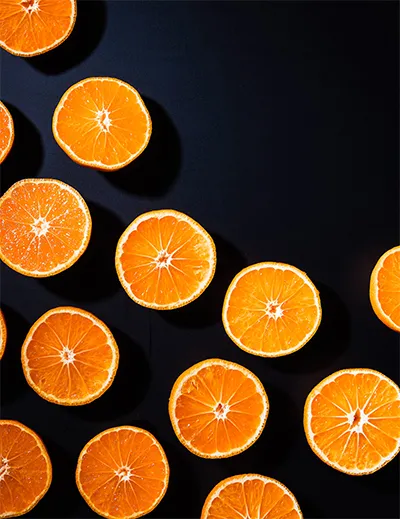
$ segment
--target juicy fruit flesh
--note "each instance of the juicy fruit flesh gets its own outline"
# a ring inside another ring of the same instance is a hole
[[[146,219],[139,224],[136,229],[132,230],[126,240],[122,245],[122,253],[120,257],[124,281],[129,285],[129,290],[138,300],[157,305],[165,305],[174,304],[191,299],[194,293],[209,280],[214,259],[211,254],[209,240],[188,222],[171,215]]]
[[[87,81],[70,91],[64,100],[56,118],[56,127],[58,135],[65,146],[74,154],[74,158],[99,166],[112,166],[126,163],[139,154],[145,146],[149,137],[150,125],[149,117],[142,101],[138,99],[138,94],[131,88],[124,84],[112,79],[102,79]]]
[[[71,29],[74,15],[74,3],[70,0],[28,0],[23,1],[19,0],[12,0],[0,3],[0,42],[7,48],[18,53],[30,53],[51,48],[66,36]]]
[[[385,259],[377,277],[377,282],[378,298],[383,311],[396,325],[400,327],[400,248],[399,250],[391,254]]]
[[[239,451],[258,434],[265,418],[266,408],[266,403],[255,382],[244,373],[236,369],[218,365],[210,365],[201,369],[184,381],[176,401],[174,416],[180,433],[187,444],[193,449],[205,455],[222,455],[235,451]]]
[[[16,425],[0,421],[0,517],[21,513],[32,505],[41,494],[46,490],[49,480],[49,473],[51,469],[38,444],[36,438]]]
[[[6,110],[0,103],[0,165],[5,158],[10,142],[11,137],[12,139],[12,131],[10,117],[9,113]]]
[[[276,354],[294,349],[313,333],[319,318],[319,309],[315,301],[315,292],[304,279],[291,270],[274,267],[265,267],[249,271],[240,278],[230,295],[227,305],[226,318],[229,324],[230,333],[246,347],[255,352]]]
[[[89,226],[89,218],[82,207],[78,197],[56,182],[23,182],[13,188],[11,194],[3,199],[0,206],[0,249],[3,255],[11,264],[24,271],[41,275],[55,270],[73,260],[82,248]]]
[[[355,374],[345,373],[340,375],[331,382],[319,388],[311,403],[309,410],[311,414],[310,428],[312,433],[311,440],[324,456],[328,460],[338,468],[355,473],[372,471],[391,458],[400,445],[400,398],[399,391],[385,379],[373,373],[359,373]]]
[[[82,462],[77,476],[83,492],[98,511],[119,518],[137,517],[147,511],[151,510],[164,493],[168,478],[168,467],[157,443],[148,434],[122,428],[103,435],[100,439],[90,444],[82,458]]]

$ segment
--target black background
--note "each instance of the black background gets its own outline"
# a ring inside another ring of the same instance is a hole
[[[191,2],[79,1],[77,26],[67,42],[45,56],[24,60],[1,51],[1,96],[15,119],[16,142],[1,171],[2,192],[20,178],[41,176],[59,178],[77,188],[89,203],[93,220],[93,236],[86,254],[67,272],[42,281],[26,277],[1,267],[1,300],[9,329],[9,341],[1,366],[1,417],[20,420],[42,436],[53,460],[54,478],[51,489],[29,518],[94,517],[74,486],[74,469],[80,450],[89,439],[106,428],[124,424],[138,425],[153,432],[165,448],[171,467],[170,488],[151,518],[199,517],[204,498],[218,481],[231,475],[253,471],[279,479],[294,492],[306,518],[399,518],[399,458],[372,476],[353,477],[337,472],[320,461],[309,448],[302,429],[302,412],[307,393],[324,377],[343,367],[375,367],[399,383],[399,337],[374,316],[368,298],[369,275],[380,254],[399,243],[398,113],[398,2]],[[217,275],[206,292],[187,308],[163,313],[144,309],[131,301],[120,286],[113,265],[115,246],[125,227],[143,211],[169,207],[189,213],[215,237],[218,257]],[[168,395],[177,375],[194,363],[213,356],[239,362],[255,372],[264,383],[272,406],[264,434],[247,452],[227,460],[203,460],[189,453],[174,436],[167,413]],[[121,350],[120,368],[112,388],[96,402],[78,409],[54,405],[41,399],[26,385],[19,362],[21,344],[31,324],[49,308],[69,304],[89,310],[110,325]],[[246,265],[265,260],[288,262],[304,270],[319,287],[323,309],[322,326],[302,351],[280,359],[261,359],[241,351],[226,336],[220,318],[223,296],[233,276]],[[112,75],[133,84],[144,97],[155,126],[148,150],[132,165],[115,173],[103,174],[74,164],[55,143],[51,131],[51,116],[60,97],[74,82],[92,75]]]

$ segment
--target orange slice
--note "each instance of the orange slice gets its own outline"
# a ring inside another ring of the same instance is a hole
[[[307,398],[304,411],[304,427],[308,442],[315,454],[323,461],[337,470],[352,475],[361,475],[373,473],[381,468],[397,455],[400,449],[400,390],[394,382],[377,371],[369,369],[345,369],[328,376],[313,389]]]
[[[223,324],[228,335],[237,346],[249,353],[264,357],[276,357],[290,354],[300,349],[308,342],[318,329],[321,319],[321,306],[318,291],[306,274],[295,267],[283,263],[265,262],[249,266],[236,275],[228,289],[224,300],[222,316]]]
[[[143,516],[155,509],[165,495],[169,480],[169,465],[165,454],[159,442],[147,431],[133,426],[122,426],[106,430],[95,437],[86,444],[79,457],[76,472],[76,483],[81,494],[87,503],[97,514],[110,519],[131,519]]]
[[[79,193],[70,186],[58,180],[45,178],[39,179],[25,179],[14,184],[0,199],[0,259],[11,268],[24,275],[35,277],[47,277],[60,273],[74,264],[85,251],[89,242],[91,233],[91,219],[88,207]]]
[[[372,272],[370,282],[370,298],[373,309],[380,320],[390,328],[400,333],[400,245],[391,249],[381,256]]]
[[[10,420],[0,420],[0,518],[16,517],[27,513],[36,506],[46,493],[50,486],[52,478],[52,468],[50,459],[43,443],[36,433],[21,423]]]
[[[117,370],[119,359],[119,353],[117,345],[111,332],[105,324],[92,314],[82,309],[70,307],[60,307],[50,310],[38,319],[30,329],[22,347],[22,365],[27,382],[40,396],[51,402],[62,405],[81,405],[86,404],[98,398],[111,386]]]
[[[206,458],[225,458],[239,454],[254,444],[263,431],[269,411],[269,402],[262,383],[251,371],[235,363],[218,359],[209,359],[196,364],[182,373],[175,383],[171,392],[169,403],[169,414],[174,431],[181,443],[194,454]]]
[[[140,155],[147,146],[151,136],[152,126],[150,115],[139,93],[130,85],[118,79],[107,77],[90,77],[79,82],[70,87],[64,94],[56,107],[53,118],[53,134],[57,142],[67,155],[77,163],[85,166],[102,170],[117,170],[127,165]]]
[[[184,306],[200,296],[210,283],[214,275],[216,266],[216,249],[211,236],[195,221],[185,214],[172,210],[157,210],[140,215],[125,230],[118,243],[116,253],[116,270],[121,283],[128,295],[137,303],[143,306],[163,310],[168,310]]]
[[[0,47],[14,55],[28,57],[39,55],[55,48],[68,38],[74,26],[76,18],[76,0],[3,0],[0,4]]]
[[[217,484],[207,497],[201,515],[201,519],[219,519],[223,518],[236,519],[242,518],[251,519],[302,519],[302,514],[294,495],[280,482],[271,478],[255,474],[245,474],[231,477],[224,480]]]
[[[12,117],[9,111],[4,104],[0,100],[0,164],[4,161],[11,149],[13,144],[14,138],[14,126]]]
[[[6,344],[7,338],[7,330],[4,315],[0,309],[0,361],[2,357],[3,356]]]

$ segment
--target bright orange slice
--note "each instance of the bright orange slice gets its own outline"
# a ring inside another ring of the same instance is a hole
[[[338,470],[351,475],[361,475],[373,473],[381,468],[397,455],[400,449],[400,390],[394,382],[377,371],[369,369],[345,369],[328,376],[313,389],[307,398],[304,411],[304,426],[308,442],[316,455],[323,461]]]
[[[236,275],[228,289],[224,300],[222,316],[224,326],[227,333],[234,343],[246,352],[263,357],[276,357],[290,354],[300,349],[308,342],[318,329],[321,319],[321,307],[318,291],[306,274],[295,267],[283,263],[265,262],[249,266]]]
[[[161,310],[168,310],[184,306],[200,296],[210,283],[215,273],[216,261],[216,249],[211,236],[195,221],[185,214],[172,210],[157,210],[140,215],[125,230],[118,243],[116,253],[116,268],[121,284],[129,296],[140,305]]]
[[[140,155],[146,147],[150,139],[152,128],[150,115],[139,93],[130,85],[118,79],[106,77],[92,77],[83,80],[73,85],[65,92],[55,110],[53,118],[53,134],[58,144],[72,160],[82,165],[102,170],[117,170],[127,165]]]
[[[237,519],[241,518],[252,519],[302,519],[302,514],[294,495],[280,482],[271,478],[255,474],[245,474],[231,477],[224,480],[217,484],[208,496],[202,510],[201,519]]]
[[[76,17],[76,0],[2,0],[0,4],[0,47],[15,55],[26,57],[39,55],[55,48],[68,38],[74,26]]]
[[[373,309],[380,320],[390,328],[400,333],[400,245],[391,249],[381,256],[372,272],[370,282],[370,298]]]
[[[36,506],[46,493],[51,484],[52,476],[52,468],[50,459],[43,443],[36,433],[21,423],[10,420],[0,420],[0,518],[16,517],[27,513]]]
[[[76,473],[76,483],[82,496],[90,507],[98,514],[109,519],[131,519],[140,517],[149,513],[156,508],[166,493],[169,480],[169,465],[165,454],[159,442],[147,431],[133,426],[122,426],[106,430],[95,437],[86,444],[79,457]]]
[[[27,336],[22,347],[22,365],[27,382],[40,396],[51,402],[62,405],[81,405],[86,404],[98,398],[111,386],[117,370],[119,359],[119,353],[117,345],[111,332],[105,324],[92,314],[82,309],[70,307],[58,307],[47,312],[34,323]]]
[[[88,207],[79,193],[70,186],[58,180],[45,178],[23,180],[14,184],[0,199],[0,259],[11,268],[24,275],[35,277],[47,277],[60,273],[74,264],[87,248],[91,233],[91,219]]]
[[[0,361],[2,357],[3,356],[6,344],[7,338],[7,330],[4,315],[0,309]]]
[[[182,444],[193,453],[203,458],[225,458],[239,454],[254,444],[263,431],[269,411],[269,402],[262,383],[251,371],[235,363],[218,359],[209,359],[196,364],[182,373],[173,386],[169,402],[169,414],[174,431]]]
[[[14,126],[12,117],[9,111],[4,104],[0,101],[0,164],[4,161],[11,149],[13,144],[14,138]]]

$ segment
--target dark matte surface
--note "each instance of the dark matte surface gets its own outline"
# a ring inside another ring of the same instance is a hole
[[[399,340],[373,315],[368,298],[369,274],[380,254],[399,243],[398,118],[398,7],[396,2],[122,2],[80,1],[77,27],[66,44],[44,56],[26,61],[1,52],[1,96],[14,116],[17,135],[14,149],[1,170],[2,191],[22,177],[56,177],[76,187],[89,202],[93,220],[93,238],[86,253],[69,271],[48,280],[33,280],[1,267],[1,300],[11,335],[1,367],[1,416],[22,421],[43,436],[54,463],[54,482],[46,498],[28,516],[37,518],[94,517],[75,489],[74,470],[79,451],[92,436],[109,427],[124,424],[140,425],[155,434],[166,450],[172,468],[168,494],[151,518],[198,518],[206,495],[220,479],[239,473],[257,472],[280,479],[295,493],[306,518],[399,518],[399,459],[374,475],[357,478],[344,475],[323,464],[309,449],[302,429],[302,410],[306,395],[319,380],[338,369],[348,367],[375,367],[399,383]],[[204,296],[184,309],[162,314],[133,304],[120,286],[113,265],[114,248],[122,231],[138,213],[157,208],[173,208],[189,213],[214,235],[218,253],[217,275]],[[198,459],[179,444],[168,421],[167,400],[174,380],[187,366],[212,356],[236,361],[253,370],[264,382],[272,407],[263,436],[247,452],[231,459],[216,461]],[[68,303],[91,311],[111,326],[121,350],[120,368],[113,387],[97,402],[75,410],[42,401],[25,383],[19,362],[20,347],[30,325],[49,308]],[[225,335],[220,316],[223,295],[233,275],[246,265],[265,260],[289,262],[306,271],[322,292],[323,320],[320,330],[303,350],[286,358],[265,360],[241,352]],[[72,83],[92,75],[113,75],[131,83],[144,95],[155,125],[150,147],[131,168],[106,175],[75,165],[54,142],[51,131],[51,115],[61,95]]]

